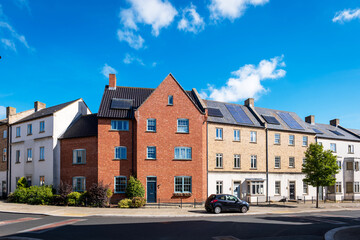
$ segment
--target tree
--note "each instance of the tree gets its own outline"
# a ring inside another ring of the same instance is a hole
[[[141,182],[137,179],[132,176],[131,175],[127,184],[126,191],[126,196],[131,199],[135,197],[144,197],[145,195],[145,190]]]
[[[21,177],[18,181],[17,184],[17,188],[27,188],[29,187],[27,179],[25,177]]]
[[[318,208],[318,204],[319,188],[321,186],[333,186],[336,181],[335,174],[339,173],[339,167],[336,162],[337,157],[333,155],[331,150],[324,150],[322,145],[316,143],[312,143],[308,148],[305,153],[306,161],[303,165],[302,172],[306,175],[303,181],[308,184],[312,186],[316,187],[316,208]]]

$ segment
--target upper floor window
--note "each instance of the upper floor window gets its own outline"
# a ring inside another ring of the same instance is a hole
[[[126,120],[111,120],[111,130],[126,131],[130,130],[129,129],[129,122]]]
[[[74,150],[73,151],[73,164],[85,164],[86,162],[86,150],[84,149],[76,149]]]
[[[16,127],[16,137],[20,137],[21,135],[21,127]]]
[[[45,131],[45,122],[43,121],[42,120],[39,124],[39,131],[40,133]]]
[[[240,141],[240,130],[236,130],[235,128],[234,133],[234,141]]]
[[[114,192],[117,193],[125,193],[127,183],[127,179],[126,176],[116,176],[114,179]]]
[[[175,184],[175,193],[191,193],[192,191],[192,178],[189,176],[177,176],[174,178]]]
[[[274,144],[280,144],[280,134],[278,133],[275,134]]]
[[[177,132],[184,133],[188,133],[189,131],[189,120],[187,119],[178,119],[177,122]]]
[[[223,139],[223,129],[221,128],[216,128],[216,139],[221,140]]]
[[[281,158],[278,156],[276,156],[275,159],[275,168],[280,168],[281,166]]]
[[[168,95],[168,105],[173,105],[173,95]]]
[[[348,145],[348,153],[349,153],[353,154],[354,152],[354,145]]]
[[[342,165],[341,161],[336,161],[338,166],[339,166],[340,171],[342,169]]]
[[[295,145],[295,136],[293,135],[289,135],[289,145]]]
[[[191,160],[192,158],[192,149],[189,147],[175,147],[175,159],[184,159]]]
[[[148,146],[147,149],[147,159],[156,159],[156,147],[154,146]]]
[[[7,150],[5,147],[3,150],[3,159],[1,160],[6,161],[7,159]]]
[[[3,133],[3,137],[4,139],[7,138],[7,130],[4,130]]]
[[[250,134],[250,142],[256,143],[257,141],[257,132],[255,131],[251,131]]]
[[[152,132],[156,132],[156,119],[147,119],[147,131]]]
[[[115,147],[115,159],[127,159],[127,148],[123,146],[117,146],[119,147]]]
[[[39,160],[45,160],[45,151],[44,153],[45,149],[44,147],[40,147],[39,152],[40,152],[39,155]]]
[[[16,163],[20,163],[20,150],[16,150],[16,160],[15,158]]]
[[[27,149],[27,161],[30,162],[32,161],[32,149],[30,148],[31,149]]]
[[[27,135],[32,135],[32,124],[28,124],[27,127]]]
[[[295,166],[295,158],[293,157],[289,157],[289,166],[290,168],[294,168]]]
[[[253,169],[256,169],[257,167],[257,156],[256,155],[252,155],[251,158],[251,166],[249,166]]]
[[[240,168],[241,164],[240,166],[240,155],[238,154],[234,154],[234,168]]]
[[[223,154],[219,153],[217,153],[216,156],[216,168],[222,168],[223,166]]]
[[[307,136],[303,136],[303,142],[302,146],[308,146],[308,137]]]
[[[334,143],[330,143],[330,150],[335,153],[336,153],[336,144]]]
[[[78,192],[84,192],[86,188],[86,178],[84,177],[73,177],[73,191]]]

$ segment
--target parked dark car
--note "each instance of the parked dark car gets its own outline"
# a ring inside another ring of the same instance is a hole
[[[239,211],[242,213],[246,213],[249,209],[249,205],[247,202],[243,201],[236,197],[232,195],[228,194],[211,194],[207,199],[205,203],[205,208],[207,212],[213,212],[217,214],[222,212],[229,211]]]

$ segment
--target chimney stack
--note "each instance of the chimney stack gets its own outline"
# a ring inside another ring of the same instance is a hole
[[[38,101],[34,102],[35,113],[36,112],[42,109],[46,108],[46,104],[44,103],[42,103]]]
[[[254,98],[247,98],[249,99],[245,100],[245,106],[250,107],[254,107]]]
[[[109,90],[116,90],[116,75],[114,74],[109,74]]]
[[[330,125],[337,127],[339,124],[339,119],[332,119],[334,120],[330,120]]]
[[[12,107],[10,107],[10,106],[6,108],[6,118],[10,118],[9,117],[16,114],[16,108]]]
[[[308,115],[310,116],[305,117],[305,122],[313,125],[315,124],[315,116],[313,115]]]

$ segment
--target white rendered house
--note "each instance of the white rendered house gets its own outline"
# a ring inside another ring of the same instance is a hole
[[[51,185],[58,186],[60,182],[60,144],[58,139],[75,120],[82,115],[86,115],[92,113],[82,99],[78,99],[73,101],[47,108],[45,108],[45,104],[39,102],[35,102],[35,112],[32,114],[11,125],[10,129],[11,133],[11,147],[9,152],[11,153],[10,173],[9,177],[11,193],[16,188],[16,184],[19,178],[26,177],[30,185]]]

